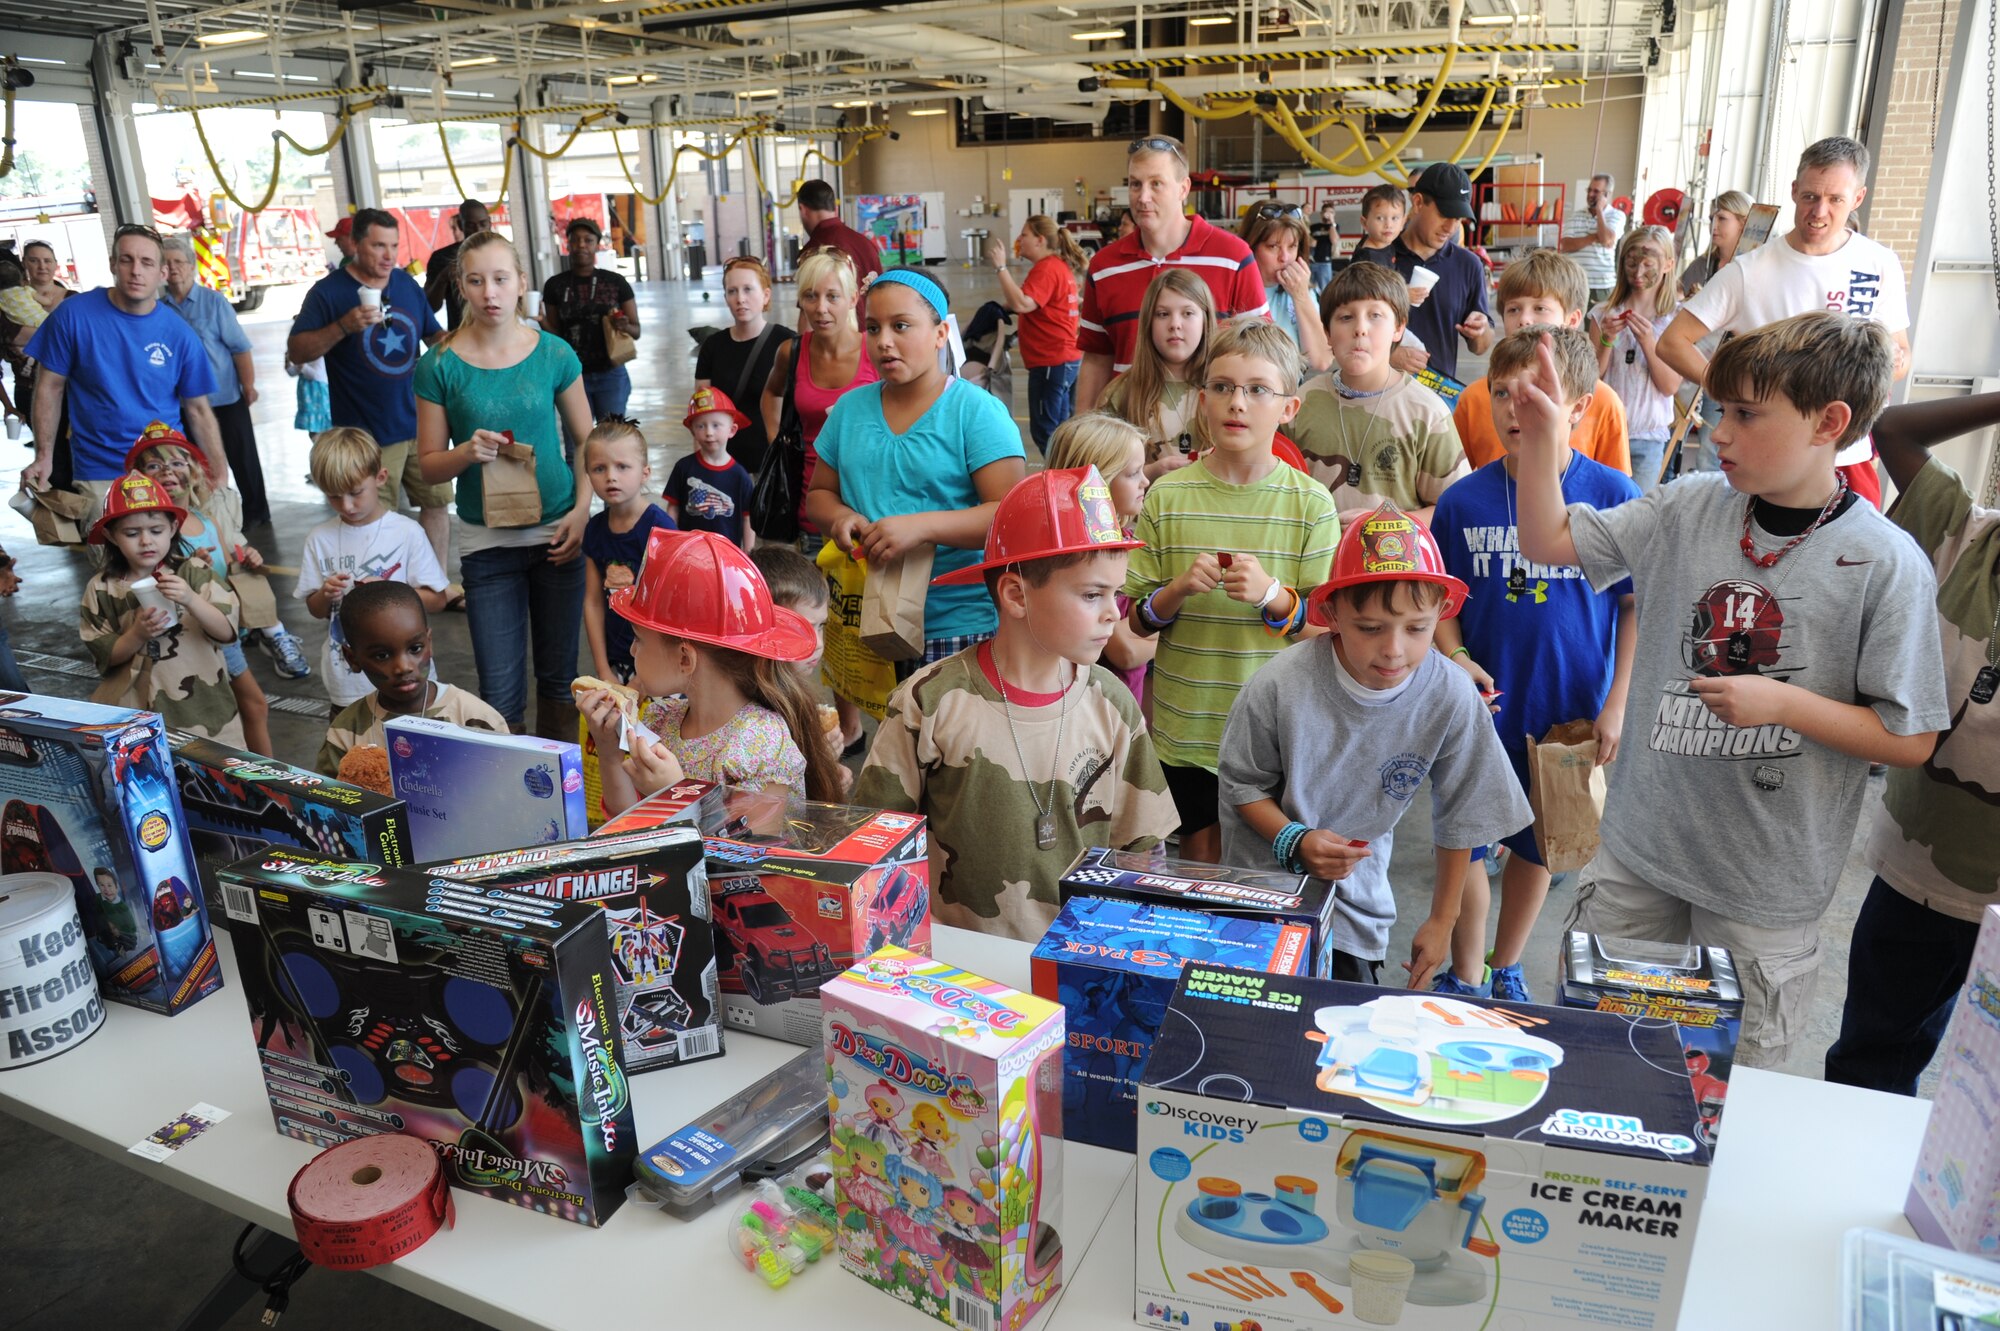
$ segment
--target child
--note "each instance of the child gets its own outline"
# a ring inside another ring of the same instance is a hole
[[[1354,260],[1392,266],[1389,251],[1400,235],[1410,207],[1409,194],[1395,185],[1382,184],[1369,189],[1362,198],[1361,205],[1364,236],[1353,252]],[[1428,294],[1428,288],[1410,293],[1413,303],[1420,303]]]
[[[345,653],[344,621],[338,614],[343,598],[358,586],[393,580],[413,587],[426,613],[437,613],[446,605],[447,578],[423,529],[412,519],[388,510],[381,497],[388,478],[380,448],[369,432],[353,426],[322,431],[309,456],[310,477],[335,515],[312,529],[305,541],[294,595],[303,600],[313,617],[328,621],[328,638],[322,654],[321,672],[335,714],[374,695],[376,687]]]
[[[1476,688],[1431,648],[1436,626],[1457,613],[1468,589],[1446,571],[1436,545],[1420,523],[1386,503],[1345,530],[1327,580],[1311,594],[1311,618],[1333,632],[1286,649],[1249,681],[1231,709],[1220,752],[1223,862],[1243,867],[1277,866],[1338,884],[1334,941],[1334,978],[1376,984],[1397,910],[1388,877],[1393,831],[1426,778],[1430,780],[1436,866],[1431,911],[1413,935],[1407,987],[1422,990],[1447,959],[1472,849],[1521,829],[1533,814],[1511,776]]]
[[[750,424],[721,389],[704,386],[691,395],[683,423],[692,434],[697,451],[678,460],[671,468],[664,496],[681,530],[707,530],[734,542],[746,551],[754,548],[756,538],[749,519],[749,503],[754,480],[742,464],[730,456],[727,446],[736,433]]]
[[[419,590],[403,582],[372,580],[356,585],[342,597],[338,613],[342,629],[342,653],[349,669],[364,677],[374,691],[341,710],[330,723],[314,769],[329,777],[336,776],[348,751],[363,745],[385,747],[384,723],[391,716],[419,716],[444,720],[462,728],[507,734],[508,727],[497,711],[473,694],[436,680],[432,662],[432,642],[427,613],[430,609]],[[417,541],[429,548],[418,528]]]
[[[111,484],[102,514],[87,536],[90,544],[107,546],[102,569],[88,580],[82,599],[81,635],[103,677],[92,701],[159,712],[168,724],[242,748],[244,737],[221,648],[236,639],[236,602],[207,559],[195,553],[178,534],[188,515],[154,480],[140,473],[128,473]],[[155,591],[174,605],[174,613],[142,601],[130,584],[152,577]]]
[[[1798,1035],[1819,963],[1818,925],[1845,865],[1871,762],[1910,767],[1926,761],[1947,721],[1932,581],[1920,552],[1871,505],[1857,502],[1833,464],[1838,449],[1863,433],[1888,396],[1893,346],[1881,326],[1829,311],[1796,316],[1724,343],[1708,366],[1706,389],[1724,405],[1716,438],[1723,474],[1691,476],[1610,511],[1563,505],[1559,467],[1567,424],[1551,348],[1514,384],[1520,547],[1530,561],[1579,566],[1595,587],[1632,577],[1639,597],[1639,647],[1633,682],[1646,740],[1624,749],[1601,824],[1602,850],[1582,874],[1577,926],[1607,936],[1729,947],[1746,995],[1738,1062],[1757,1068],[1782,1065]]]
[[[1300,206],[1273,199],[1250,205],[1239,225],[1239,237],[1250,247],[1262,281],[1271,321],[1292,335],[1308,368],[1316,372],[1325,371],[1332,363],[1323,321],[1318,314],[1322,288],[1312,280],[1312,268],[1304,258],[1312,250],[1312,237]]]
[[[774,790],[825,802],[839,799],[837,763],[809,692],[789,663],[805,660],[818,650],[814,633],[799,614],[776,608],[764,580],[744,552],[714,532],[653,531],[635,584],[612,593],[611,609],[634,625],[635,684],[645,698],[639,721],[660,739],[652,744],[625,723],[618,700],[609,690],[589,690],[578,701],[600,755],[629,748],[624,763],[604,762],[601,772],[606,811],[615,814],[642,798],[686,778]]]
[[[1075,416],[1060,426],[1051,438],[1048,459],[1049,469],[1063,470],[1094,466],[1107,479],[1113,510],[1121,529],[1129,534],[1140,513],[1150,484],[1145,471],[1145,437],[1137,428],[1107,411],[1099,410]],[[1138,635],[1128,621],[1130,601],[1122,592],[1115,599],[1120,618],[1103,650],[1103,663],[1119,677],[1143,707],[1146,672],[1157,651],[1158,637]]]
[[[1099,407],[1137,426],[1148,438],[1147,477],[1150,481],[1189,464],[1197,450],[1199,425],[1192,397],[1207,363],[1215,322],[1213,298],[1205,281],[1185,268],[1167,268],[1154,278],[1142,301],[1139,320],[1145,335],[1136,341],[1132,367],[1108,385]]]
[[[1497,733],[1523,792],[1527,789],[1526,742],[1563,722],[1593,720],[1600,764],[1617,757],[1636,639],[1636,615],[1629,578],[1600,591],[1583,580],[1577,569],[1527,564],[1519,554],[1514,518],[1516,512],[1514,386],[1536,362],[1540,334],[1546,330],[1555,352],[1566,420],[1580,419],[1596,381],[1596,357],[1584,332],[1566,329],[1527,329],[1507,336],[1492,350],[1488,373],[1495,429],[1509,453],[1452,487],[1439,501],[1431,528],[1442,549],[1445,569],[1472,589],[1463,613],[1438,625],[1437,648],[1468,673],[1491,702]],[[1501,883],[1502,902],[1491,962],[1490,996],[1516,1002],[1533,1002],[1522,974],[1521,955],[1550,885],[1531,827],[1503,841],[1510,853]],[[1439,976],[1435,988],[1450,994],[1487,993],[1485,931],[1490,890],[1481,846],[1467,875],[1454,939],[1452,968]],[[1564,502],[1608,509],[1638,497],[1632,480],[1563,446],[1559,453]]]
[[[816,563],[791,546],[764,543],[751,552],[751,560],[765,580],[775,606],[797,613],[815,633],[815,650],[812,655],[793,665],[809,694],[820,697],[820,668],[825,646],[825,628],[831,608],[829,582]],[[840,749],[841,724],[835,704],[821,701],[816,710],[830,746]],[[852,791],[854,772],[843,763],[835,767],[843,801]]]
[[[1589,299],[1586,276],[1575,262],[1551,249],[1538,249],[1505,266],[1496,291],[1505,335],[1533,325],[1580,326]],[[1630,476],[1632,472],[1624,407],[1615,392],[1600,383],[1569,443],[1576,452]],[[1494,430],[1488,380],[1482,378],[1465,387],[1454,409],[1454,421],[1469,464],[1476,469],[1500,458],[1504,451]]]
[[[1683,379],[1657,352],[1657,339],[1673,321],[1677,306],[1673,273],[1674,247],[1672,233],[1663,227],[1646,225],[1631,230],[1618,245],[1616,280],[1608,301],[1590,313],[1589,329],[1596,341],[1599,372],[1605,386],[1615,392],[1627,408],[1632,476],[1643,492],[1658,485],[1662,454],[1674,427],[1675,393]]]
[[[1143,850],[1158,845],[1178,821],[1137,705],[1107,671],[1093,665],[1116,624],[1114,596],[1126,575],[1126,553],[1137,545],[1118,530],[1108,490],[1095,468],[1044,471],[1017,484],[999,505],[980,563],[945,575],[954,585],[984,581],[1000,615],[994,638],[919,671],[895,690],[857,785],[857,804],[927,815],[931,835],[933,916],[938,922],[1027,941],[1040,938],[1056,915],[1055,879],[1088,846]]]
[[[653,529],[676,530],[676,525],[662,504],[646,489],[651,473],[646,442],[635,422],[618,416],[597,422],[584,444],[585,473],[603,508],[588,520],[583,538],[586,584],[583,612],[585,629],[596,676],[625,685],[632,679],[632,626],[620,615],[606,613],[609,593],[633,584]]]
[[[1950,727],[1922,768],[1891,771],[1865,845],[1864,858],[1876,875],[1855,922],[1840,1035],[1825,1057],[1826,1080],[1914,1096],[1920,1074],[1935,1053],[1966,975],[1985,909],[2000,897],[2000,702],[1996,702],[1995,622],[2000,619],[2000,510],[1979,506],[1959,477],[1927,453],[1931,444],[2000,422],[2000,392],[1888,408],[1873,427],[1874,444],[1900,496],[1888,517],[1931,556],[1938,582],[1936,599],[1946,659],[1946,698],[1952,709]]]
[[[1469,470],[1448,410],[1436,394],[1390,364],[1389,356],[1408,322],[1408,287],[1393,269],[1367,263],[1349,265],[1327,289],[1321,302],[1336,368],[1305,383],[1290,434],[1306,456],[1311,473],[1331,490],[1343,525],[1387,500],[1427,524],[1439,494]]]
[[[1212,348],[1199,404],[1213,449],[1196,462],[1160,480],[1147,495],[1134,533],[1145,545],[1132,556],[1124,590],[1133,600],[1130,623],[1141,636],[1160,635],[1150,688],[1155,743],[1180,816],[1181,856],[1214,863],[1220,853],[1216,773],[1224,721],[1239,690],[1306,623],[1301,589],[1324,579],[1340,532],[1333,501],[1323,484],[1274,457],[1274,436],[1297,411],[1298,357],[1289,337],[1264,320],[1243,320],[1224,327]]]

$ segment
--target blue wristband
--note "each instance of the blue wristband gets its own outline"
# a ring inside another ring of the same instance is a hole
[[[1154,609],[1154,601],[1162,588],[1155,588],[1140,604],[1142,616],[1157,631],[1162,630],[1173,622],[1177,615],[1165,618],[1161,618]]]
[[[1290,872],[1304,872],[1296,857],[1299,845],[1309,830],[1304,824],[1295,821],[1287,823],[1273,840],[1273,856],[1279,867]]]

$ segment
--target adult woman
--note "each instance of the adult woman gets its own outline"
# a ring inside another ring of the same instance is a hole
[[[1750,196],[1743,191],[1729,190],[1716,198],[1710,213],[1711,247],[1692,261],[1680,274],[1679,285],[1682,298],[1690,297],[1734,259],[1752,204]]]
[[[1028,390],[1031,435],[1038,448],[1046,452],[1051,432],[1069,417],[1074,386],[1081,359],[1076,340],[1078,326],[1077,293],[1089,260],[1068,232],[1047,215],[1029,216],[1014,244],[1014,252],[1031,265],[1026,279],[1017,284],[1006,268],[1006,247],[997,240],[987,242],[986,258],[996,270],[1002,290],[1001,304],[1018,316],[1021,354],[1029,369]]]
[[[48,313],[72,293],[56,279],[58,266],[54,250],[46,241],[30,241],[22,249],[20,266],[9,265],[8,277],[0,283],[0,362],[11,368],[14,388],[10,410],[25,419],[31,419],[35,385],[36,364],[23,350]],[[71,475],[68,398],[65,394],[58,422],[58,436],[53,446],[50,485],[68,487]]]
[[[542,326],[568,343],[581,363],[590,420],[624,415],[632,387],[625,365],[612,363],[607,353],[604,326],[607,319],[624,334],[637,340],[640,330],[634,293],[626,278],[614,271],[600,270],[596,264],[602,231],[594,220],[581,216],[571,219],[566,229],[569,271],[552,276],[543,287]],[[588,431],[587,426],[573,438],[578,448]]]
[[[1302,256],[1311,252],[1311,235],[1299,206],[1268,199],[1249,208],[1239,227],[1239,235],[1251,249],[1264,285],[1272,322],[1291,335],[1312,372],[1322,372],[1332,365],[1332,357],[1326,331],[1318,316],[1318,292],[1312,284],[1310,267]]]
[[[709,336],[699,349],[695,370],[696,388],[719,387],[735,402],[747,404],[769,379],[779,348],[795,336],[792,329],[766,319],[771,297],[771,276],[762,261],[754,257],[731,258],[723,269],[724,297],[733,319],[729,329]],[[754,474],[759,467],[768,443],[761,411],[729,441],[729,454]]]
[[[72,293],[58,279],[59,265],[54,248],[45,241],[31,240],[22,247],[21,259],[28,281],[37,301],[45,311],[51,311]]]
[[[877,370],[865,354],[855,315],[858,282],[852,261],[838,251],[822,250],[808,256],[799,266],[797,277],[801,329],[799,337],[778,352],[764,387],[761,412],[769,439],[777,437],[784,395],[789,385],[805,448],[800,519],[804,533],[800,544],[807,555],[815,555],[825,539],[810,518],[810,506],[804,502],[811,489],[818,460],[816,442],[833,406],[844,394],[878,380]]]
[[[580,452],[574,465],[565,460],[562,429],[582,440],[592,428],[583,375],[576,353],[560,338],[521,321],[524,271],[512,243],[492,230],[467,239],[458,254],[459,284],[465,302],[461,323],[422,358],[415,375],[420,469],[431,484],[455,479],[463,585],[481,696],[518,732],[527,710],[523,635],[532,647],[538,699],[534,732],[544,738],[576,740],[577,720],[570,689],[575,673],[584,581],[579,553],[591,499]],[[486,521],[486,470],[509,440],[534,450],[533,475],[540,497],[539,521],[522,526],[490,527]]]

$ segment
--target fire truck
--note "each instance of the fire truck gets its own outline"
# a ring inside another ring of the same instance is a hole
[[[152,198],[154,222],[161,229],[188,234],[196,254],[198,282],[223,294],[239,312],[258,308],[269,287],[313,281],[326,273],[329,249],[312,207],[271,206],[256,214],[246,214],[221,199],[209,200],[191,186],[177,199]]]

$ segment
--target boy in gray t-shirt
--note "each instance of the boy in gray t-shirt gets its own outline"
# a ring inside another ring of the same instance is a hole
[[[1396,910],[1388,879],[1393,830],[1425,779],[1431,781],[1436,873],[1431,912],[1416,932],[1407,969],[1410,989],[1425,989],[1450,956],[1451,936],[1471,850],[1517,832],[1533,819],[1474,683],[1431,649],[1437,622],[1456,614],[1468,591],[1448,572],[1429,530],[1386,502],[1343,532],[1329,579],[1309,597],[1309,617],[1334,631],[1287,648],[1254,675],[1232,706],[1220,748],[1219,779],[1223,863],[1253,868],[1271,863],[1334,883],[1337,913],[1333,931],[1335,978],[1377,984]]]
[[[1579,927],[1612,936],[1724,946],[1732,950],[1747,999],[1738,1062],[1775,1067],[1787,1059],[1820,962],[1818,922],[1833,894],[1852,839],[1871,762],[1910,767],[1926,761],[1947,718],[1929,563],[1910,539],[1849,490],[1833,466],[1837,451],[1866,430],[1890,389],[1891,345],[1879,326],[1824,311],[1793,317],[1724,344],[1709,367],[1706,389],[1724,408],[1715,436],[1724,474],[1689,477],[1618,509],[1563,508],[1554,462],[1566,427],[1544,401],[1548,358],[1517,396],[1520,546],[1531,559],[1579,566],[1598,588],[1633,577],[1639,606],[1639,638],[1624,745],[1612,772],[1599,856],[1582,872]]]

